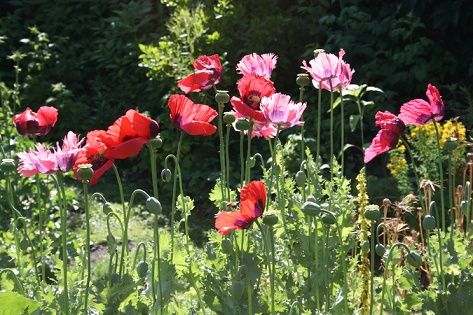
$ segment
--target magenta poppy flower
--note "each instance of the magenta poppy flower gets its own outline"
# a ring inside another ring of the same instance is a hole
[[[306,103],[294,103],[290,98],[290,96],[283,94],[279,93],[275,93],[269,97],[263,97],[260,106],[262,111],[267,121],[271,122],[273,124],[278,125],[283,129],[289,128],[295,126],[300,126],[304,124],[300,119],[306,107]]]
[[[351,82],[354,71],[351,69],[350,65],[343,60],[345,53],[344,49],[340,49],[338,57],[333,54],[322,52],[317,55],[314,59],[310,60],[309,65],[307,65],[306,61],[303,61],[303,65],[301,68],[307,70],[311,76],[313,85],[318,89],[321,88],[330,91],[338,91],[347,87]]]
[[[17,153],[20,161],[18,171],[22,176],[29,177],[39,173],[44,174],[52,174],[58,172],[67,172],[71,170],[78,156],[83,149],[81,148],[82,142],[77,135],[70,131],[63,140],[62,146],[56,143],[56,148],[52,150],[46,148],[41,144],[38,145],[36,150],[31,150],[28,152]]]
[[[365,150],[364,163],[367,163],[377,156],[390,150],[396,146],[400,136],[404,133],[405,125],[401,119],[395,115],[388,111],[384,112],[377,112],[375,116],[376,122],[375,122],[381,129],[372,141],[371,145]]]
[[[272,96],[275,92],[273,82],[261,76],[258,76],[254,74],[244,75],[237,83],[240,97],[231,97],[231,103],[233,108],[243,116],[251,120],[264,121],[266,120],[260,108],[260,103],[262,98]]]
[[[191,92],[199,92],[203,90],[208,90],[214,85],[216,85],[220,82],[222,74],[222,66],[218,55],[216,54],[209,56],[203,55],[198,57],[194,62],[193,67],[194,65],[195,72],[187,76],[178,82],[178,86],[183,92],[187,94]]]
[[[22,113],[15,115],[13,119],[14,124],[17,130],[21,135],[28,136],[43,136],[48,134],[54,126],[57,121],[58,111],[55,107],[49,106],[42,106],[38,109],[37,113],[32,111],[29,107],[25,109]]]
[[[444,112],[445,107],[441,96],[438,89],[434,86],[430,84],[428,84],[426,95],[429,101],[429,102],[422,99],[415,99],[408,102],[402,105],[400,111],[399,117],[405,124],[412,125],[423,125],[432,119],[432,118],[439,122],[443,118]]]
[[[261,76],[267,79],[270,79],[273,70],[275,69],[277,60],[277,56],[271,53],[259,55],[255,53],[253,53],[243,57],[237,65],[237,72],[245,76],[245,75],[254,74],[258,76]]]

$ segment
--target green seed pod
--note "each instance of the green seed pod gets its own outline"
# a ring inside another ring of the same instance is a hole
[[[379,206],[375,205],[368,205],[365,210],[364,215],[368,220],[374,221],[378,220],[381,216],[381,212],[379,210]]]
[[[5,173],[8,173],[14,171],[16,167],[14,159],[6,158],[0,162],[0,170]]]
[[[19,244],[19,246],[22,251],[26,251],[27,250],[29,246],[29,241],[28,243],[27,239],[22,239]]]
[[[235,122],[236,119],[233,113],[226,113],[223,117],[223,122],[224,120],[225,124],[229,125]]]
[[[109,234],[108,236],[107,234],[107,250],[109,254],[113,254],[117,248],[117,243],[115,237],[113,235]]]
[[[414,251],[410,251],[408,254],[406,259],[409,264],[414,267],[420,267],[422,264],[422,258],[418,252]]]
[[[235,124],[236,129],[240,131],[242,131],[249,130],[250,126],[250,122],[248,120],[244,119],[238,119]]]
[[[273,212],[266,212],[263,217],[263,223],[266,225],[271,226],[269,227],[273,226],[278,223],[278,216]]]
[[[297,172],[295,178],[296,183],[299,187],[303,187],[305,186],[306,176],[305,172],[301,170]]]
[[[224,104],[229,102],[230,98],[228,91],[220,90],[218,90],[215,96],[215,98],[216,102],[220,104]]]
[[[152,149],[158,149],[162,147],[163,143],[162,139],[159,136],[155,138],[149,140],[148,144],[150,145]]]
[[[169,182],[171,180],[172,176],[172,175],[171,171],[167,168],[166,168],[161,171],[161,178],[163,182]]]
[[[305,87],[309,85],[310,83],[310,79],[308,74],[304,73],[299,73],[301,74],[297,74],[296,83],[299,87]]]
[[[231,290],[232,294],[232,298],[235,300],[239,300],[242,296],[245,288],[244,281],[239,280],[235,280],[233,281],[232,282]]]
[[[250,157],[248,161],[248,164],[250,168],[253,168],[256,164],[256,159],[254,157]]]
[[[113,211],[113,209],[111,203],[107,202],[103,204],[102,208],[102,212],[106,215],[107,215]]]
[[[435,229],[436,225],[436,220],[434,216],[427,214],[429,215],[425,215],[425,216],[423,219],[422,224],[425,230],[431,230]]]
[[[304,214],[310,216],[315,216],[319,214],[320,212],[320,205],[317,204],[317,203],[309,201],[307,201],[302,205],[301,209]]]
[[[454,137],[451,137],[446,141],[444,145],[444,149],[447,151],[451,151],[455,150],[458,146],[458,139]]]
[[[78,167],[77,172],[78,176],[84,181],[88,181],[93,177],[94,173],[94,171],[91,164],[80,164]]]
[[[136,269],[137,273],[140,278],[145,278],[147,274],[148,270],[148,265],[146,261],[140,261],[137,265]]]
[[[161,204],[160,204],[159,200],[154,197],[149,197],[146,201],[146,207],[149,212],[155,214],[160,214],[162,210]]]
[[[375,245],[375,251],[378,256],[383,257],[386,250],[384,246],[385,245],[383,245],[379,243]]]
[[[336,220],[334,216],[330,214],[325,213],[321,216],[321,220],[324,224],[328,225],[332,225],[335,224]]]
[[[232,253],[233,253],[233,245],[231,241],[229,239],[225,238],[221,240],[221,249],[224,254],[229,255]]]
[[[360,248],[361,246],[361,252],[364,254],[368,253],[370,249],[370,242],[369,240],[365,240],[361,243]]]

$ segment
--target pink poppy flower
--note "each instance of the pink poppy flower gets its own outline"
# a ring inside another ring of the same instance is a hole
[[[399,117],[405,124],[412,125],[423,125],[429,121],[433,118],[437,121],[440,121],[444,115],[444,111],[445,107],[441,96],[438,89],[434,86],[430,84],[428,84],[426,95],[429,101],[429,102],[422,99],[415,99],[408,102],[402,105],[400,111]]]
[[[59,144],[56,144],[56,148],[54,151],[54,155],[56,156],[57,164],[57,170],[64,173],[72,170],[74,164],[79,154],[83,149],[81,146],[84,139],[80,140],[78,135],[75,134],[70,130],[63,140],[62,146],[59,146]]]
[[[272,81],[268,80],[263,77],[254,74],[250,74],[242,77],[238,82],[238,88],[240,97],[231,97],[231,103],[233,108],[243,116],[251,120],[264,121],[266,119],[260,109],[260,102],[263,97],[268,97],[275,93],[275,89]]]
[[[321,88],[330,91],[338,91],[347,87],[351,82],[354,71],[351,68],[349,64],[342,59],[345,54],[345,50],[340,49],[338,57],[333,54],[322,52],[317,55],[314,59],[310,60],[309,65],[307,65],[306,61],[303,61],[303,65],[301,68],[307,70],[311,76],[313,85],[318,89]]]
[[[193,67],[194,65],[195,72],[187,76],[178,82],[178,86],[183,92],[187,94],[191,92],[199,92],[203,90],[208,90],[214,85],[216,85],[220,82],[222,74],[222,66],[218,55],[216,54],[209,56],[203,55],[198,57],[194,62]]]
[[[255,53],[253,53],[243,57],[237,65],[237,72],[245,76],[245,75],[254,74],[258,76],[261,76],[267,79],[270,79],[273,70],[275,69],[277,60],[277,56],[271,53],[259,55]]]
[[[42,136],[47,135],[54,126],[57,121],[58,111],[55,107],[49,106],[41,106],[37,112],[38,113],[33,112],[29,107],[21,113],[14,116],[13,121],[15,126],[17,130],[21,135],[28,136]]]
[[[276,93],[271,96],[262,98],[260,106],[263,113],[267,121],[271,122],[273,124],[278,125],[283,129],[289,128],[295,126],[300,126],[304,124],[300,119],[306,107],[306,103],[294,103],[290,98],[290,96],[280,93]]]
[[[371,145],[365,150],[364,163],[368,163],[374,158],[379,155],[390,150],[395,147],[400,137],[404,131],[405,127],[404,123],[400,118],[393,114],[388,111],[383,112],[377,112],[375,116],[376,123],[381,129],[372,141]]]

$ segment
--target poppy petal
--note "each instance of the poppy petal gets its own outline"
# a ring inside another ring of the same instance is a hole
[[[232,97],[231,100],[231,104],[235,110],[243,116],[262,122],[266,120],[265,119],[264,114],[260,111],[255,110],[249,106],[244,103],[243,102],[240,98],[236,97]]]
[[[105,157],[112,159],[124,159],[137,156],[141,150],[144,144],[145,144],[149,141],[144,138],[138,137],[121,143],[115,147],[111,148],[104,153]]]
[[[232,231],[243,228],[247,225],[247,223],[244,218],[238,210],[233,212],[219,212],[216,217],[215,226],[219,233],[225,235]]]
[[[381,129],[372,141],[371,145],[365,150],[364,161],[365,164],[371,161],[375,157],[392,149],[396,145],[399,138],[400,134],[386,129]]]
[[[199,92],[203,90],[206,90],[212,87],[213,83],[212,79],[214,75],[214,72],[210,70],[200,70],[187,76],[178,82],[178,86],[183,92],[187,94],[193,92]]]
[[[181,125],[181,129],[191,136],[198,136],[196,135],[208,136],[212,135],[217,131],[217,127],[209,123],[197,121],[195,122],[190,122],[183,125]]]
[[[262,181],[253,181],[243,187],[240,193],[240,211],[243,217],[249,220],[254,220],[261,216],[264,210],[266,203],[266,198],[267,194],[265,186]]]
[[[41,106],[37,112],[37,114],[38,122],[39,126],[48,126],[52,127],[56,124],[58,115],[58,111],[55,107],[49,106]]]
[[[400,113],[398,117],[406,124],[415,125],[422,125],[429,121],[432,117],[431,105],[424,100],[420,99],[414,99],[402,105],[400,109]]]

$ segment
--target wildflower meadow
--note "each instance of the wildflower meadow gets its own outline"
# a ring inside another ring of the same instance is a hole
[[[22,56],[12,53],[14,84],[0,83],[0,314],[396,314],[471,314],[473,303],[473,242],[472,209],[473,159],[471,131],[462,116],[451,116],[442,83],[432,76],[426,84],[418,82],[423,93],[409,95],[389,112],[376,100],[387,93],[375,83],[359,82],[357,64],[350,61],[351,50],[341,46],[331,51],[312,47],[310,55],[299,60],[289,91],[277,85],[279,65],[286,62],[275,51],[213,51],[188,58],[186,68],[176,77],[170,77],[173,87],[160,101],[165,105],[157,115],[132,104],[109,122],[96,120],[98,128],[79,133],[66,122],[74,119],[57,97],[38,104],[26,103],[22,95],[27,86],[22,85]],[[199,184],[188,179],[196,172],[210,187],[203,197],[194,192]],[[372,177],[381,167],[384,176]]]

